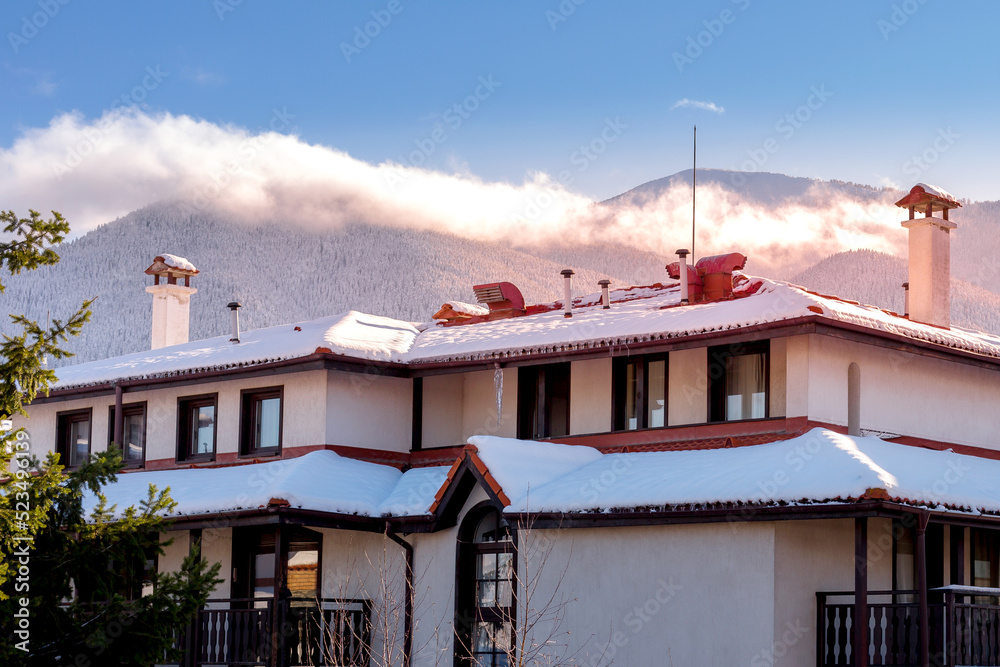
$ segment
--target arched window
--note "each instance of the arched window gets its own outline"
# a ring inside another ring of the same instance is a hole
[[[457,593],[455,627],[456,637],[455,664],[479,667],[506,667],[513,648],[515,620],[515,542],[509,527],[495,507],[485,504],[470,511],[460,527],[459,534],[456,589]]]

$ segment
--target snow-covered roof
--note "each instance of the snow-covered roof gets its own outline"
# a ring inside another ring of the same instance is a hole
[[[451,309],[453,312],[473,316],[482,316],[489,313],[489,308],[476,304],[472,304],[465,302],[453,300],[445,303],[442,305],[442,309],[447,308]]]
[[[241,332],[239,344],[231,342],[229,336],[222,336],[60,368],[57,373],[59,379],[53,388],[94,385],[121,380],[152,378],[193,372],[244,367],[304,357],[319,352],[330,352],[360,359],[384,361],[394,360],[411,347],[419,330],[412,324],[388,318],[351,311],[306,322]]]
[[[311,321],[246,332],[235,346],[224,336],[57,369],[56,389],[100,384],[120,380],[160,377],[189,372],[235,368],[308,356],[322,350],[358,359],[402,363],[425,363],[500,359],[519,355],[624,345],[726,331],[806,317],[822,318],[993,358],[1000,358],[1000,336],[954,327],[947,329],[914,322],[885,310],[807,291],[797,285],[736,275],[736,299],[680,307],[678,283],[614,290],[611,309],[601,309],[599,293],[576,299],[572,318],[565,318],[555,305],[525,316],[447,326],[438,324],[422,325],[352,311]]]
[[[169,487],[171,498],[178,503],[171,515],[175,517],[237,511],[267,507],[272,500],[286,501],[290,507],[366,517],[395,516],[417,516],[427,514],[437,492],[447,477],[448,467],[415,468],[403,473],[393,467],[350,459],[327,450],[319,450],[299,457],[268,462],[216,468],[196,468],[128,473],[119,475],[116,482],[102,489],[109,503],[121,511],[145,499],[150,483],[161,490]],[[97,498],[88,494],[83,508],[89,513],[96,505]]]
[[[162,253],[157,257],[162,257],[164,265],[173,268],[197,273],[198,272],[194,265],[188,259],[171,254],[166,253]]]
[[[954,202],[958,201],[956,197],[944,189],[937,186],[921,182],[920,182],[915,185],[922,188],[925,192]]]
[[[852,437],[817,428],[799,437],[769,444],[707,450],[604,454],[576,446],[549,443],[535,451],[535,443],[485,436],[473,438],[478,454],[511,502],[507,512],[603,512],[723,503],[776,504],[810,504],[853,500],[867,495],[911,504],[970,512],[1000,512],[1000,461],[888,442],[875,437]]]

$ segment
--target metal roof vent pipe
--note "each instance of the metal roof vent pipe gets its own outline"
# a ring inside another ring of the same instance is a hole
[[[903,315],[908,318],[909,316],[910,305],[909,282],[903,282],[902,286],[904,290],[904,311]]]
[[[678,249],[676,252],[679,258],[679,275],[681,294],[681,304],[685,305],[689,303],[689,290],[687,264],[686,258],[689,254],[688,249]]]
[[[610,309],[610,303],[609,290],[610,280],[606,279],[603,279],[598,282],[602,292],[601,300],[603,309]]]
[[[563,301],[564,305],[564,318],[572,318],[572,277],[575,272],[571,269],[565,269],[560,272],[564,279],[564,297]]]
[[[236,300],[227,305],[231,312],[231,335],[230,342],[236,344],[240,343],[239,309],[241,308],[242,304]]]

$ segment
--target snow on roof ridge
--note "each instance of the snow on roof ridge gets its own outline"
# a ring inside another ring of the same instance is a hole
[[[923,188],[925,192],[956,202],[958,202],[957,198],[949,192],[937,186],[923,182],[919,182],[915,185]]]

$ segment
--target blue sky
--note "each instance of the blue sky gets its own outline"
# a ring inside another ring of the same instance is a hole
[[[95,120],[123,98],[153,115],[164,112],[257,131],[272,125],[276,108],[292,119],[279,126],[310,144],[330,145],[372,165],[391,160],[448,172],[466,171],[486,181],[521,182],[531,173],[573,170],[572,190],[598,200],[690,166],[691,125],[699,124],[699,166],[740,168],[908,187],[919,180],[937,183],[963,198],[1000,199],[994,156],[1000,153],[1000,53],[994,33],[1000,22],[1000,3],[881,0],[822,3],[715,0],[706,2],[457,2],[417,1],[255,3],[230,0],[187,2],[5,1],[0,9],[0,88],[0,151],[67,111]],[[591,144],[601,151],[588,156],[579,149]],[[724,111],[700,108],[709,102]]]

